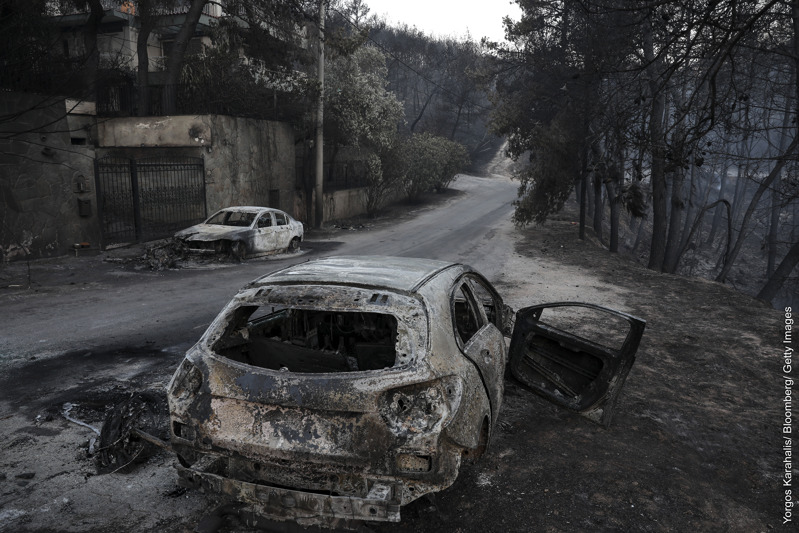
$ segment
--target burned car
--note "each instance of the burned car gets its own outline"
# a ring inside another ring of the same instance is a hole
[[[382,257],[331,257],[289,267],[252,281],[235,296],[186,356],[168,386],[172,449],[178,454],[178,476],[183,486],[204,489],[245,505],[257,516],[330,526],[349,521],[399,521],[401,507],[427,493],[443,490],[455,481],[463,460],[482,456],[490,441],[502,403],[506,362],[523,383],[546,398],[606,425],[644,330],[644,322],[629,315],[586,304],[552,304],[521,309],[512,327],[513,313],[485,277],[466,265],[423,259]],[[603,339],[601,344],[542,321],[543,312],[564,313],[578,330],[583,322],[568,317],[576,308],[603,314],[593,335]],[[606,327],[613,318],[623,327],[612,333]],[[513,330],[509,353],[504,338]]]
[[[228,254],[235,258],[240,259],[250,256],[262,255],[284,251],[297,251],[304,234],[303,225],[284,212],[274,208],[247,206],[225,208],[217,212],[202,223],[177,232],[174,237],[187,243],[191,251]]]

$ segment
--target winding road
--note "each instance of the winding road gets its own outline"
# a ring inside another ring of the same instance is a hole
[[[157,346],[168,352],[180,353],[193,343],[223,306],[241,286],[261,275],[298,262],[329,255],[388,255],[421,257],[469,263],[492,279],[498,275],[511,248],[509,241],[500,237],[502,228],[510,227],[511,203],[515,196],[515,186],[508,178],[480,178],[461,175],[452,187],[459,192],[442,204],[420,209],[412,216],[362,231],[312,232],[299,255],[283,255],[204,269],[184,269],[160,272],[134,271],[101,261],[99,257],[69,258],[53,263],[53,268],[74,268],[77,284],[39,287],[39,291],[0,295],[0,361],[3,366],[35,357],[50,357],[71,351],[101,349],[118,346]]]

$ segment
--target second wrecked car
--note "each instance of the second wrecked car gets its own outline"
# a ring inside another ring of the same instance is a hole
[[[401,507],[427,493],[443,490],[455,481],[463,460],[480,457],[490,442],[503,399],[503,377],[509,356],[511,369],[522,382],[550,400],[607,425],[616,398],[630,368],[644,328],[643,320],[587,304],[553,304],[522,309],[517,315],[509,353],[505,345],[514,315],[485,277],[466,265],[422,259],[378,257],[335,257],[295,265],[260,278],[243,288],[218,316],[181,364],[168,388],[172,448],[179,454],[179,477],[183,486],[203,488],[248,506],[257,516],[331,526],[348,520],[399,521]],[[611,319],[624,326],[612,348],[544,322],[541,313],[586,310],[602,315],[598,332],[603,338]]]
[[[227,254],[237,259],[243,259],[249,256],[262,255],[284,251],[297,251],[304,235],[303,225],[284,212],[274,208],[250,206],[237,206],[223,209],[217,212],[202,223],[177,232],[174,237],[187,243],[190,250],[197,252],[206,252]]]

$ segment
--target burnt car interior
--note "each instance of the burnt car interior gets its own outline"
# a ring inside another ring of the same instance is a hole
[[[252,223],[255,217],[255,213],[232,211],[222,211],[211,218],[205,223],[212,225],[221,225],[241,227],[249,227]]]
[[[604,397],[611,388],[618,389],[626,376],[626,370],[620,380],[614,378],[622,367],[630,368],[645,325],[640,319],[612,310],[585,303],[557,303],[530,307],[519,311],[517,322],[525,326],[515,331],[510,357],[510,366],[515,377],[541,394],[578,411],[587,410]],[[600,422],[609,425],[610,413],[609,409]]]
[[[214,352],[235,361],[267,369],[303,373],[345,372],[383,369],[393,367],[396,361],[397,319],[392,315],[370,312],[326,311],[264,306],[242,306],[235,310],[234,315],[224,333],[212,346]]]
[[[461,341],[465,344],[481,327],[477,312],[474,307],[471,299],[462,285],[461,288],[457,291],[453,300],[453,310],[455,326]]]

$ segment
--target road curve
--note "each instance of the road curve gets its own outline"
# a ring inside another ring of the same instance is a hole
[[[495,276],[511,246],[501,236],[509,223],[516,188],[508,179],[461,176],[452,187],[462,192],[443,205],[423,210],[414,217],[373,231],[343,232],[331,238],[306,241],[303,254],[255,260],[218,269],[151,272],[123,271],[117,268],[98,268],[98,258],[64,258],[63,262],[75,266],[79,278],[91,282],[70,287],[43,287],[38,291],[0,297],[0,368],[34,357],[47,357],[70,351],[115,346],[159,346],[170,352],[181,352],[197,339],[208,324],[239,287],[262,274],[322,255],[399,255],[466,262],[485,272],[490,278]]]

